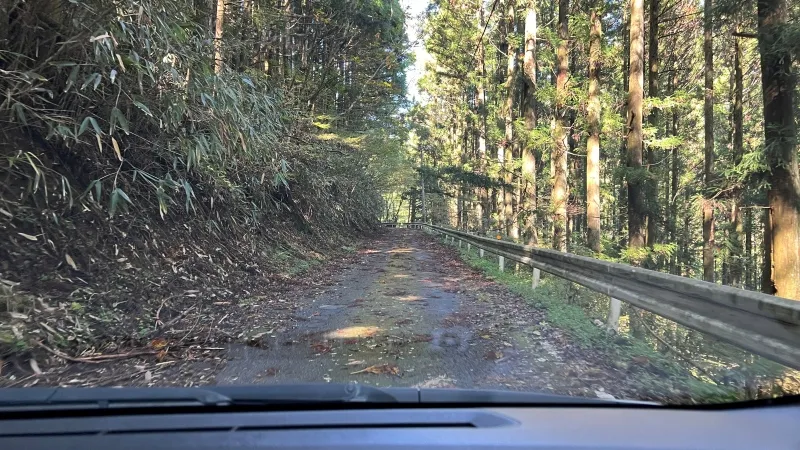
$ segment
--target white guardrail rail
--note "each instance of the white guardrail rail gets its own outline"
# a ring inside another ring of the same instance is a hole
[[[639,307],[693,329],[713,336],[796,369],[800,369],[800,302],[754,292],[612,262],[480,236],[454,229],[421,223],[383,223],[388,227],[402,227],[429,230],[478,248],[498,256],[501,270],[506,258],[531,266],[534,270],[533,286],[538,285],[538,269]]]

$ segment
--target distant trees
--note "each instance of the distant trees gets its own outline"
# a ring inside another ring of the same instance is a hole
[[[516,239],[515,227],[521,227],[520,239],[565,251],[590,252],[655,269],[751,289],[763,288],[784,297],[800,300],[800,185],[796,131],[798,110],[792,97],[799,91],[793,80],[799,62],[788,37],[794,35],[790,23],[800,17],[800,11],[784,0],[748,0],[744,2],[684,0],[667,1],[593,2],[499,0],[495,1],[456,0],[430,3],[424,26],[426,48],[433,58],[421,83],[429,101],[420,107],[432,111],[421,125],[430,131],[433,147],[426,161],[435,161],[438,169],[427,174],[443,194],[455,185],[460,196],[459,224],[470,229],[503,231]],[[450,122],[465,132],[458,151],[446,134]],[[487,158],[486,148],[503,149],[499,160]],[[445,194],[437,207],[446,212],[451,202]],[[488,192],[503,193],[491,202]]]

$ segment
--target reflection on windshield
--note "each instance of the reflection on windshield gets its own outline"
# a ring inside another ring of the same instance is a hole
[[[77,0],[63,4],[33,0],[0,8],[0,91],[0,188],[0,386],[176,386],[355,382],[379,386],[482,388],[695,404],[800,394],[800,181],[797,132],[798,62],[791,34],[800,14],[797,4],[782,0],[730,4],[705,0],[597,2],[489,0],[347,2],[339,0],[210,2]]]

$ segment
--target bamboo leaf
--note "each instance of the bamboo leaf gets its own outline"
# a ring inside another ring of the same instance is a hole
[[[79,269],[78,268],[75,262],[71,256],[67,253],[65,253],[65,259],[67,263],[72,269],[77,271]]]
[[[89,116],[87,118],[92,126],[96,134],[96,135],[100,136],[104,135],[98,123],[94,117]]]
[[[134,101],[133,104],[146,114],[147,116],[152,117],[153,117],[153,115],[149,108],[144,104],[138,101]]]
[[[119,145],[117,141],[114,137],[111,137],[112,145],[115,153],[119,161],[123,161],[123,159]]]
[[[110,197],[109,210],[109,215],[113,217],[115,214],[119,206],[121,199],[129,204],[132,204],[129,198],[126,193],[119,188],[115,188],[112,192]]]
[[[24,107],[21,103],[17,102],[13,104],[11,109],[15,112],[17,118],[22,125],[27,126],[27,120],[24,111]]]
[[[130,133],[129,128],[129,124],[127,119],[121,111],[116,107],[114,107],[111,112],[111,124],[119,123],[120,127],[122,128],[126,135]]]

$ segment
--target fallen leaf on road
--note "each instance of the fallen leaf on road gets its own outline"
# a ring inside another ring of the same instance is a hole
[[[38,375],[42,374],[42,372],[36,360],[34,359],[30,359],[29,363],[31,368],[36,375]]]
[[[399,375],[400,371],[396,365],[390,364],[385,364],[381,365],[374,365],[358,371],[350,373],[353,374],[368,373],[377,374],[382,374]]]
[[[315,353],[321,354],[328,353],[332,351],[332,346],[326,342],[317,342],[311,344],[311,348],[313,349]]]
[[[445,376],[438,376],[431,379],[425,381],[415,386],[419,388],[452,388],[456,387],[454,380]]]
[[[354,361],[350,361],[345,364],[348,366],[352,366],[365,364],[366,362],[361,360],[358,360]]]
[[[498,360],[502,358],[503,358],[503,353],[500,351],[490,351],[485,354],[486,359],[491,360]]]
[[[595,393],[598,398],[608,400],[615,400],[614,396],[605,392],[597,390],[595,390]]]

